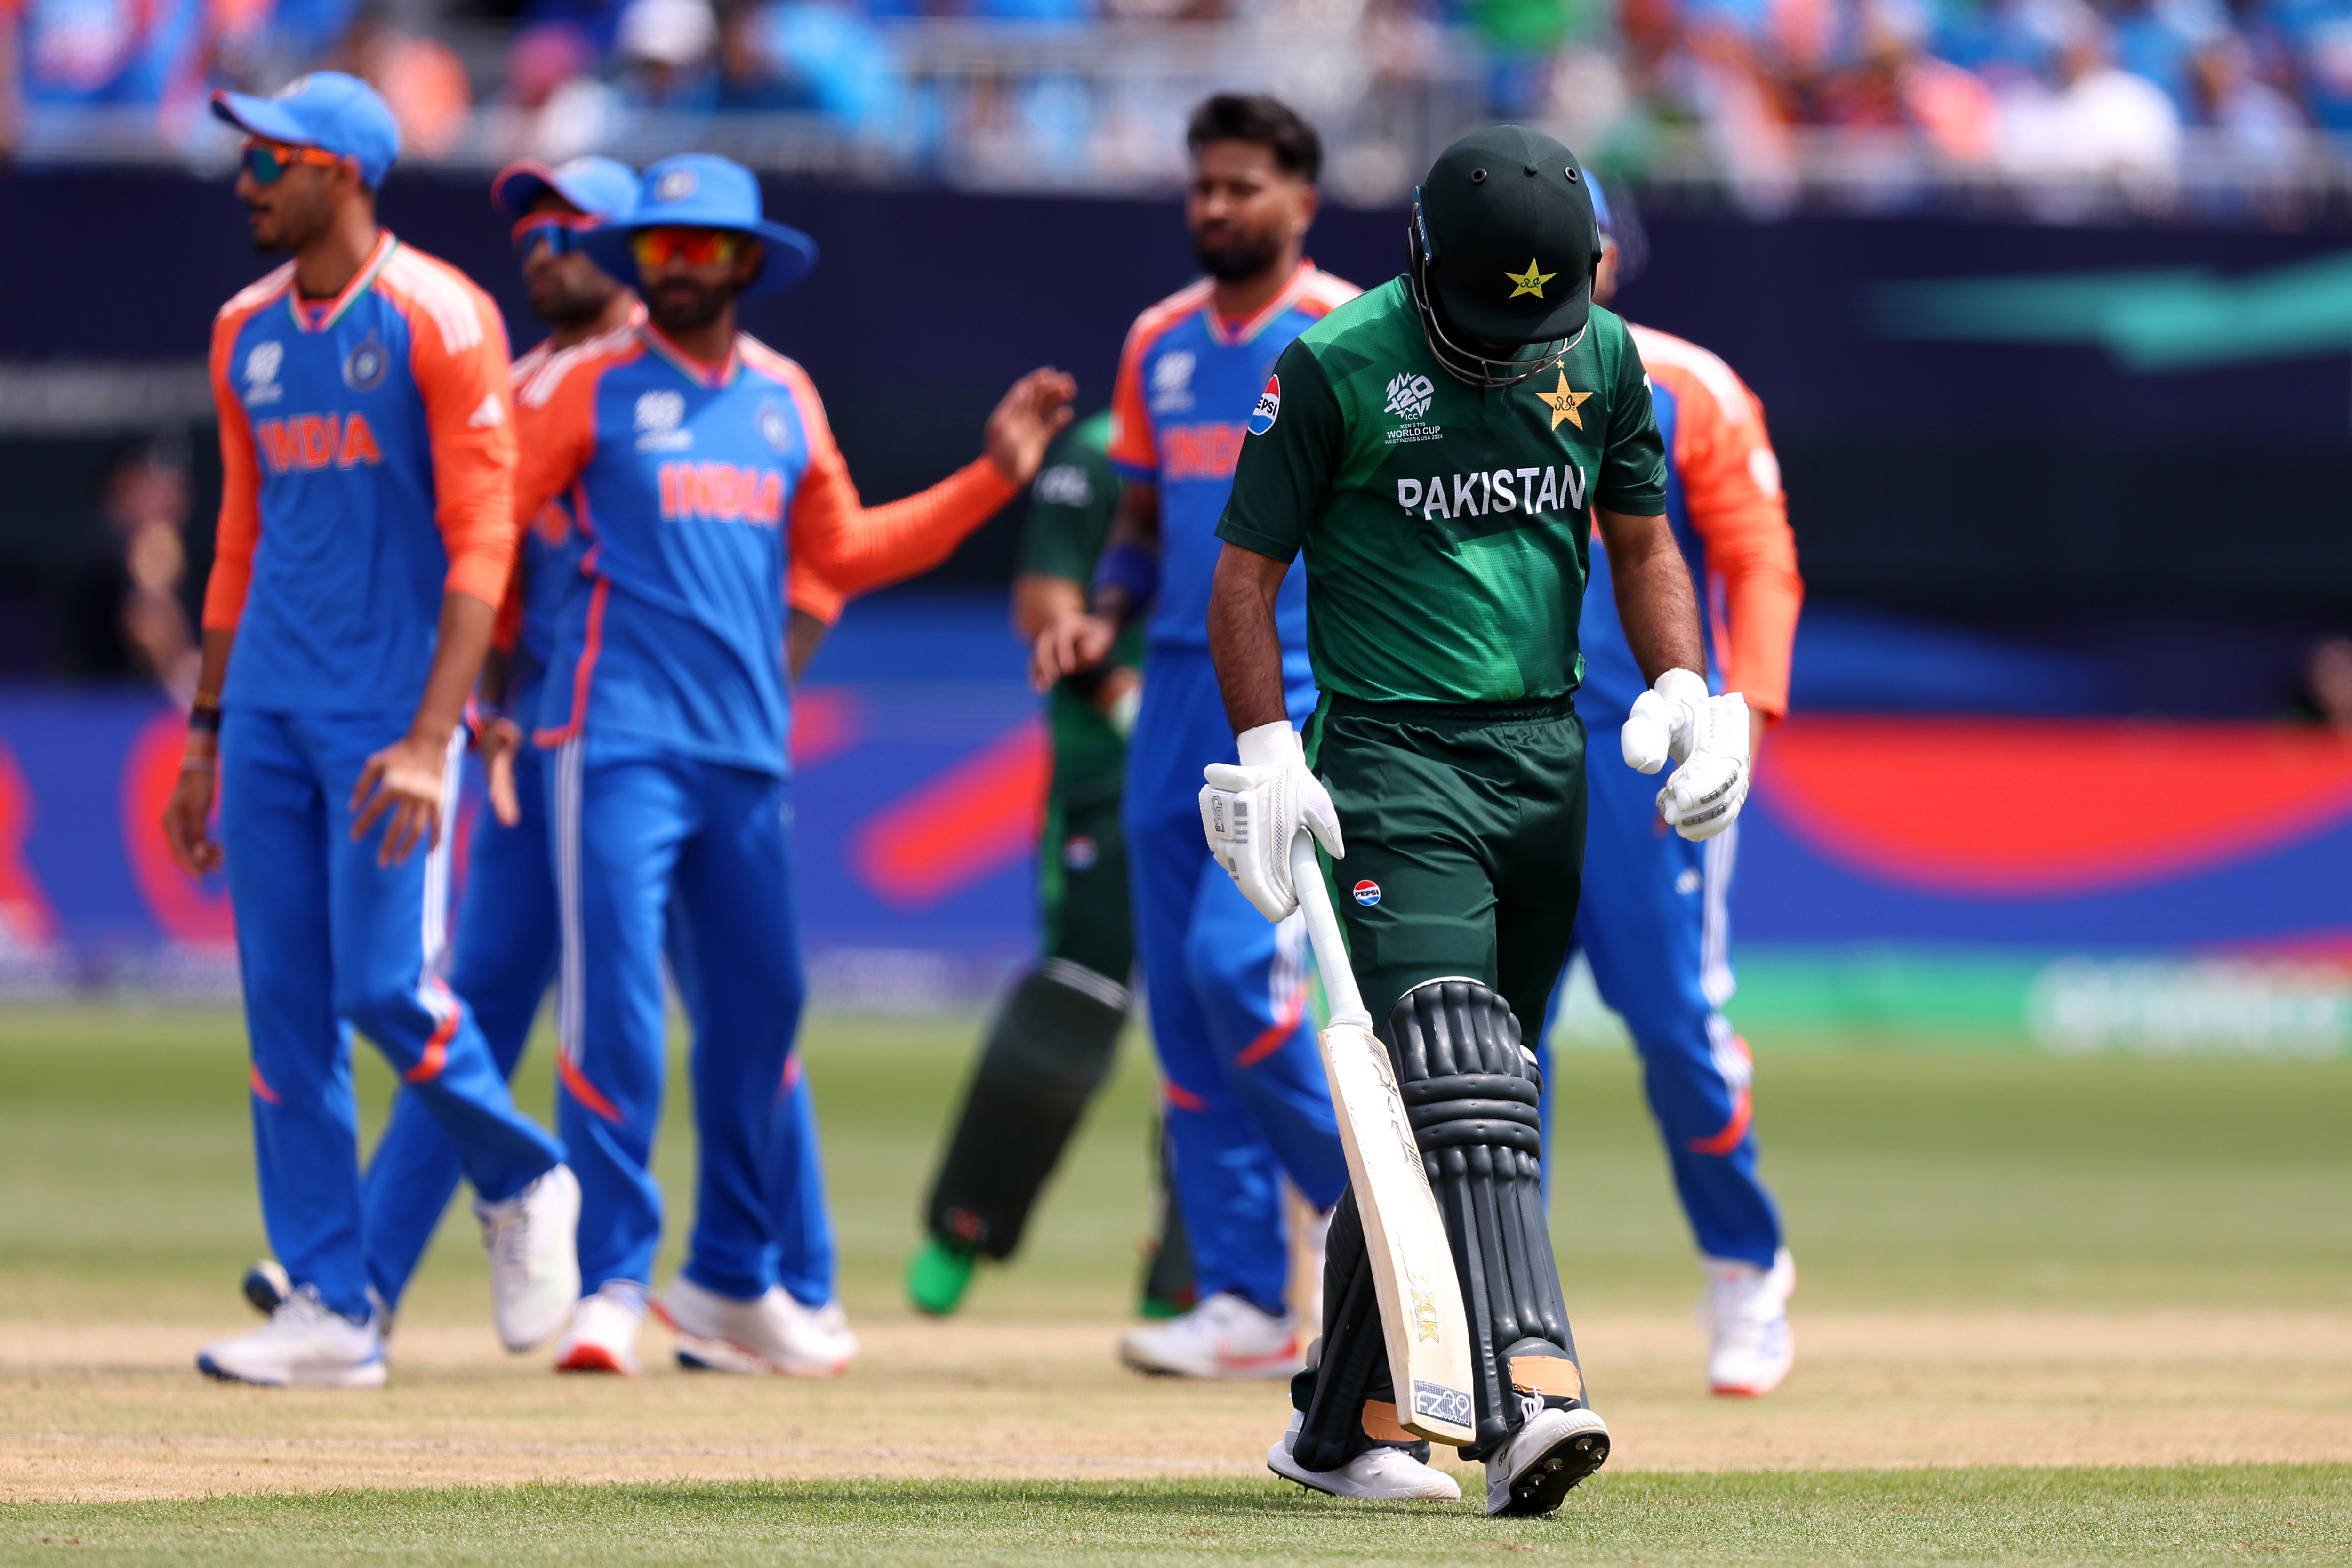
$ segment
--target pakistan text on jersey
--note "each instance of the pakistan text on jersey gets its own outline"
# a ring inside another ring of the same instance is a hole
[[[782,516],[784,484],[782,471],[717,462],[664,462],[658,468],[660,515],[666,521],[685,520],[741,521],[766,526],[779,526]]]
[[[310,415],[267,418],[254,426],[255,447],[273,475],[381,464],[383,457],[365,416],[356,413],[348,416]]]
[[[1565,465],[1559,468],[1528,467],[1435,476],[1425,481],[1409,478],[1397,479],[1397,502],[1406,512],[1417,512],[1424,520],[1479,517],[1517,510],[1530,516],[1562,510],[1581,513],[1586,502],[1586,476],[1581,466]]]

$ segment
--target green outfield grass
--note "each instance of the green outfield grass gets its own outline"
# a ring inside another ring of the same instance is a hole
[[[892,1482],[477,1489],[227,1499],[132,1505],[0,1507],[0,1553],[9,1562],[398,1563],[1011,1563],[1031,1568],[1070,1563],[1483,1563],[1501,1552],[1563,1562],[1698,1565],[1856,1563],[2338,1563],[2352,1554],[2352,1468],[2236,1467],[2162,1470],[1979,1470],[1600,1478],[1575,1495],[1574,1506],[1543,1521],[1483,1521],[1454,1506],[1333,1503],[1256,1482],[1132,1484]]]
[[[1784,1199],[1809,1307],[2206,1305],[2351,1308],[2352,1063],[2147,1060],[1859,1050],[1767,1052],[1759,1058],[1757,1113],[1767,1173]],[[147,1011],[97,1005],[0,1009],[0,1314],[176,1318],[216,1311],[244,1263],[265,1248],[254,1198],[241,1027],[228,1010]],[[894,1299],[943,1122],[978,1037],[978,1020],[891,1022],[818,1017],[806,1032],[852,1310]],[[1575,1049],[1555,1057],[1563,1118],[1556,1150],[1555,1224],[1564,1273],[1578,1308],[1678,1307],[1694,1284],[1688,1242],[1626,1053]],[[1094,1110],[1015,1267],[984,1277],[971,1305],[980,1313],[1118,1312],[1127,1299],[1147,1211],[1145,1178],[1152,1082],[1146,1042],[1131,1034],[1113,1083]],[[446,1220],[414,1300],[478,1311],[482,1264],[462,1205]],[[658,1155],[667,1189],[690,1202],[691,1136],[681,1087]],[[393,1080],[363,1046],[357,1072],[368,1127],[379,1124]],[[548,1045],[536,1041],[517,1086],[521,1102],[544,1113],[551,1101]]]

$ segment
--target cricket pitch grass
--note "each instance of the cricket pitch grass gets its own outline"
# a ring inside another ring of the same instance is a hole
[[[847,1378],[822,1384],[680,1373],[652,1327],[641,1380],[561,1378],[494,1345],[471,1219],[455,1207],[402,1313],[383,1392],[268,1391],[208,1384],[192,1370],[195,1347],[252,1321],[234,1291],[238,1270],[264,1250],[252,1190],[241,1037],[233,1014],[84,1007],[0,1010],[0,1563],[74,1556],[123,1562],[953,1562],[1392,1560],[1505,1551],[1646,1563],[2352,1561],[2352,1080],[2346,1063],[2058,1061],[2019,1053],[1805,1052],[1801,1040],[1761,1042],[1757,1118],[1801,1268],[1796,1375],[1763,1402],[1706,1396],[1689,1247],[1629,1060],[1601,1051],[1561,1055],[1554,1234],[1589,1378],[1617,1443],[1609,1468],[1548,1521],[1483,1521],[1475,1470],[1458,1470],[1470,1502],[1452,1506],[1341,1504],[1275,1481],[1261,1462],[1287,1410],[1283,1385],[1144,1380],[1114,1362],[1146,1218],[1149,1048],[1134,1038],[1013,1267],[982,1274],[964,1314],[939,1322],[910,1314],[897,1285],[948,1109],[967,1068],[977,1024],[817,1020],[807,1039],[843,1251],[843,1292],[866,1351]],[[659,1161],[668,1192],[690,1205],[691,1139],[681,1078]],[[366,1122],[379,1124],[390,1080],[362,1047]],[[548,1105],[543,1042],[517,1087],[526,1106]]]

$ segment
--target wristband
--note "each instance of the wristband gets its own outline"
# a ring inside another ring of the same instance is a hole
[[[1158,552],[1131,542],[1120,542],[1108,546],[1100,558],[1090,587],[1090,602],[1098,603],[1105,590],[1116,588],[1127,595],[1133,612],[1139,612],[1155,597],[1160,571]]]
[[[217,773],[218,768],[217,758],[191,753],[183,756],[180,767],[182,773]]]
[[[217,705],[208,706],[199,705],[192,708],[188,718],[187,726],[190,731],[210,733],[217,736],[222,724],[222,712]]]

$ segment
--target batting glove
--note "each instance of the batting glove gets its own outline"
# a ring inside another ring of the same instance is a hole
[[[1336,812],[1327,791],[1305,765],[1299,735],[1285,721],[1255,727],[1237,737],[1239,765],[1214,763],[1204,770],[1205,784],[1199,796],[1203,829],[1213,857],[1252,904],[1270,921],[1279,922],[1297,909],[1298,901],[1289,866],[1288,847],[1303,825],[1333,859],[1345,857]]]
[[[1749,786],[1749,720],[1744,699],[1738,693],[1710,696],[1704,678],[1692,671],[1676,668],[1662,674],[1653,689],[1638,697],[1620,736],[1625,763],[1644,773],[1655,773],[1669,759],[1679,764],[1655,799],[1663,819],[1687,841],[1712,837],[1737,820]]]

